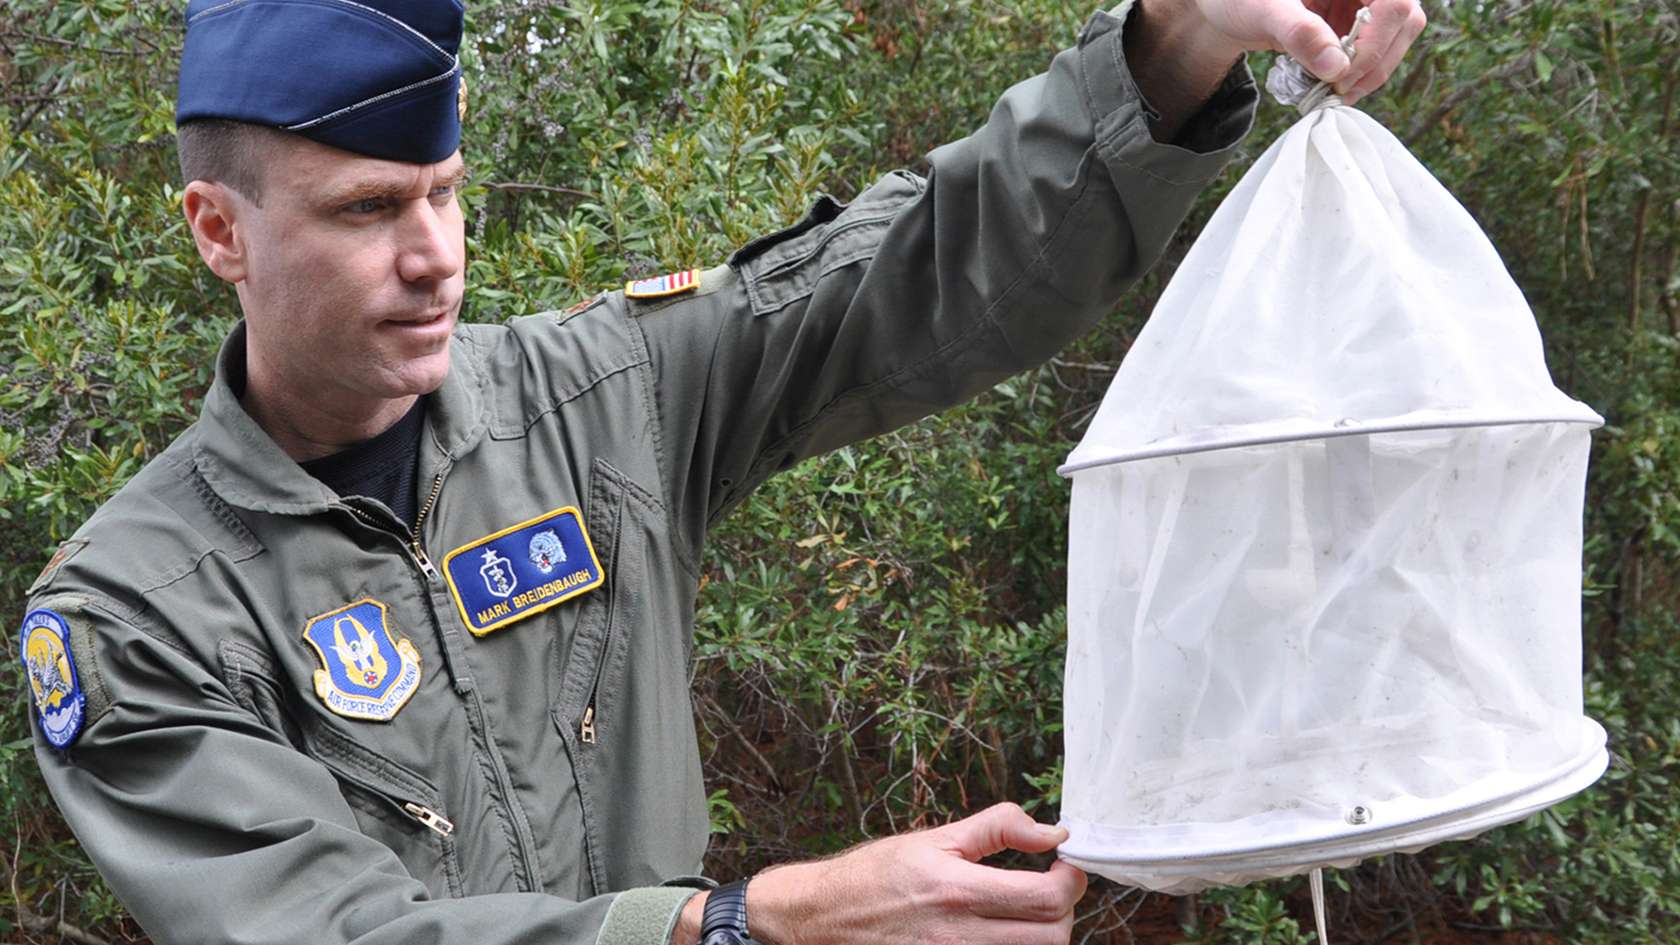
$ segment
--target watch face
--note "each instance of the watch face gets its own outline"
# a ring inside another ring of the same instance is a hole
[[[703,939],[702,945],[758,945],[754,941],[733,929],[724,928],[715,930]]]

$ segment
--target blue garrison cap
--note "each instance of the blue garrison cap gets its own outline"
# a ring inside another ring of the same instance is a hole
[[[275,127],[341,149],[383,159],[415,163],[436,163],[456,151],[461,137],[462,76],[458,58],[465,8],[456,0],[190,0],[186,13],[186,35],[178,88],[176,124],[196,119],[227,119]]]

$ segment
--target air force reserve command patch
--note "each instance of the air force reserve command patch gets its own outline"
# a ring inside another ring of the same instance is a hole
[[[390,721],[416,691],[421,679],[420,655],[409,640],[393,638],[384,603],[366,597],[354,603],[308,620],[304,635],[324,665],[313,674],[316,694],[329,709],[340,716],[373,721]]]
[[[461,616],[473,634],[480,636],[592,590],[604,582],[604,572],[589,540],[579,510],[569,506],[510,527],[450,552],[443,561],[446,579]]]
[[[22,626],[20,644],[41,730],[48,743],[59,750],[68,747],[81,731],[86,715],[86,700],[71,653],[69,627],[64,617],[51,609],[38,609],[27,613]]]

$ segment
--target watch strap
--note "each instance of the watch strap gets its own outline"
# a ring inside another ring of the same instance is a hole
[[[702,945],[741,945],[752,942],[749,935],[746,902],[746,890],[749,880],[741,879],[721,886],[708,893],[702,916],[701,939]]]

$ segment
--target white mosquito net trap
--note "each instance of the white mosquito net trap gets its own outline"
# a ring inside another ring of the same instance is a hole
[[[1293,874],[1475,834],[1561,800],[1591,784],[1606,768],[1605,731],[1583,715],[1580,636],[1581,520],[1590,431],[1602,418],[1552,385],[1532,312],[1475,221],[1379,123],[1331,99],[1274,142],[1220,207],[1177,272],[1118,373],[1087,433],[1060,471],[1072,479],[1065,704],[1064,859],[1122,883],[1173,893]]]

